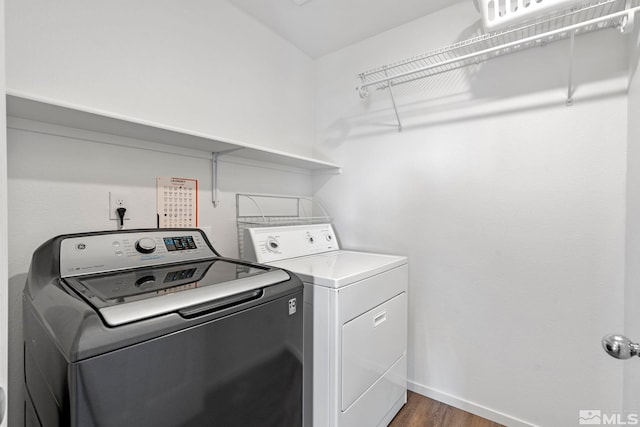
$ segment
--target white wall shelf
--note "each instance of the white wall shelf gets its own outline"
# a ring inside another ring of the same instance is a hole
[[[197,150],[213,153],[214,158],[226,153],[232,153],[236,157],[306,170],[313,172],[340,173],[342,169],[339,165],[312,158],[261,147],[189,130],[182,129],[102,111],[8,90],[7,95],[7,116],[60,126],[122,137],[136,140],[140,140],[193,150]]]
[[[360,81],[356,88],[362,98],[367,97],[372,86],[378,90],[389,89],[400,131],[402,126],[395,103],[392,87],[460,68],[481,63],[496,57],[538,46],[543,46],[551,42],[569,38],[571,43],[567,105],[571,105],[573,92],[572,81],[572,60],[574,36],[608,28],[616,28],[623,32],[628,32],[633,26],[634,15],[640,8],[640,0],[601,0],[586,3],[504,30],[481,35],[425,54],[363,72],[358,75]]]

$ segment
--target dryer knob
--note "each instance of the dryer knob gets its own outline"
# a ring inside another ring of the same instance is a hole
[[[135,247],[137,251],[143,254],[149,254],[154,252],[156,248],[156,243],[154,239],[148,238],[142,238],[136,242]]]
[[[270,238],[266,243],[266,247],[268,251],[272,252],[277,253],[277,252],[279,248],[279,242],[274,238]]]

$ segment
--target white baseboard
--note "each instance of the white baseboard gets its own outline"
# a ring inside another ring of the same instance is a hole
[[[525,421],[494,410],[486,407],[460,398],[452,395],[409,380],[408,383],[408,389],[414,392],[446,404],[500,424],[511,427],[537,427],[535,425]]]

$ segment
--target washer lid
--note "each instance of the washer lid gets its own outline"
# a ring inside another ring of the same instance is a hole
[[[340,250],[325,253],[295,258],[269,263],[270,265],[291,271],[297,275],[305,282],[332,288],[338,288],[367,278],[407,263],[407,258],[402,256],[388,255],[372,253]]]
[[[176,312],[206,303],[258,290],[291,279],[284,271],[253,264],[247,264],[230,260],[215,259],[202,262],[179,264],[99,274],[81,277],[63,279],[70,286],[100,313],[105,322],[112,327],[172,312]]]

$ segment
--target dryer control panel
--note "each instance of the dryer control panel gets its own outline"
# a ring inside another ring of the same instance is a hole
[[[66,238],[60,243],[60,272],[62,277],[67,277],[170,263],[200,260],[216,256],[206,242],[202,231],[195,229],[187,229],[181,230],[170,229],[166,230],[96,234]]]
[[[260,263],[265,263],[326,252],[339,250],[339,246],[331,224],[315,224],[313,225],[289,226],[254,228],[249,229],[250,242],[246,243],[252,246],[255,254],[255,260]]]

